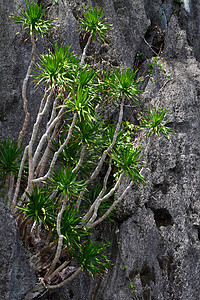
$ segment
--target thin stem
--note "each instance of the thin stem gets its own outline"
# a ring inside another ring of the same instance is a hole
[[[67,138],[63,144],[62,144],[58,150],[58,151],[55,152],[49,169],[45,176],[38,178],[33,180],[33,183],[38,183],[47,179],[50,175],[51,174],[55,164],[59,155],[63,150],[64,148],[68,143],[72,135],[72,132],[76,122],[77,117],[77,113],[75,111],[72,123],[69,129]]]
[[[62,115],[64,111],[64,107],[62,107],[57,116],[52,122],[51,124],[41,138],[36,150],[33,158],[33,163],[35,167],[37,163],[37,160],[41,152],[43,146],[50,133],[58,122],[59,122],[60,118]]]
[[[49,281],[49,277],[52,272],[54,269],[56,264],[59,260],[62,248],[63,240],[63,236],[61,232],[61,221],[62,215],[66,208],[68,197],[69,196],[65,195],[61,209],[59,213],[58,212],[57,223],[57,232],[59,239],[58,238],[58,243],[56,253],[53,261],[48,271],[45,276],[45,280]]]
[[[46,138],[48,140],[48,144],[44,153],[39,163],[35,172],[35,174],[38,174],[38,171],[40,177],[43,175],[45,166],[50,152],[50,145],[52,144],[51,140],[52,141],[57,133],[57,129],[60,122],[60,118],[62,114],[62,111],[59,115],[58,113],[59,117],[56,119],[56,123],[52,121],[56,118],[56,109],[58,101],[60,98],[61,97],[57,96],[54,101],[50,119],[47,124],[46,128],[46,132],[43,137],[43,141],[40,145],[40,149],[39,151],[37,147],[37,151],[36,149],[35,154],[38,153],[39,156],[39,154],[42,146]],[[50,132],[53,128],[53,126],[55,126],[54,131],[51,137],[50,136]],[[35,165],[37,162],[38,156],[35,155],[34,162]],[[49,126],[53,123],[55,125]],[[49,128],[50,127],[50,130]]]
[[[48,144],[44,153],[39,163],[38,164],[37,168],[35,173],[40,175],[39,176],[39,177],[43,176],[45,167],[48,159],[49,157],[50,151],[51,153],[50,147],[52,144],[52,140],[54,140],[54,139],[57,134],[57,130],[60,123],[59,121],[58,121],[54,129],[53,134],[52,133],[50,140],[49,138]]]
[[[27,91],[27,86],[28,80],[30,76],[30,74],[34,65],[35,60],[35,56],[36,44],[34,38],[34,32],[31,32],[31,39],[32,47],[31,60],[30,64],[28,68],[26,76],[23,82],[22,91],[23,106],[25,114],[25,117],[23,126],[18,138],[19,142],[19,147],[22,142],[23,137],[25,133],[28,124],[30,113],[29,115],[28,108],[28,102],[26,97]]]
[[[118,188],[119,187],[123,177],[124,173],[125,172],[122,172],[119,177],[118,180],[115,185],[103,198],[99,199],[94,208],[94,212],[92,217],[88,223],[87,222],[86,227],[91,228],[94,226],[91,227],[91,223],[92,225],[95,223],[92,224],[92,223],[96,218],[97,216],[97,212],[99,207],[101,203],[102,202],[104,201],[113,195],[114,193]],[[107,214],[106,218],[108,216]]]
[[[134,183],[134,181],[131,181],[130,183],[123,192],[119,198],[117,198],[104,215],[95,222],[89,226],[87,227],[92,228],[94,227],[103,221],[112,211],[117,205],[117,204],[123,200],[123,199],[127,194],[130,190]],[[149,150],[149,149],[154,138],[154,136],[153,135],[147,144],[146,147],[144,151],[144,155],[146,155]],[[145,169],[143,166],[141,170],[140,169],[140,174],[142,174]]]
[[[75,272],[68,278],[62,282],[58,284],[54,285],[48,285],[48,284],[44,286],[48,289],[55,289],[59,288],[63,286],[74,279],[82,270],[82,267],[79,267],[76,272]]]
[[[47,90],[45,87],[44,95],[41,101],[40,108],[39,109],[39,113],[41,113],[44,108],[44,106],[46,102],[47,97],[49,93],[52,89],[52,87],[49,87]]]
[[[153,50],[151,46],[146,40],[147,39],[143,38],[144,41],[149,47],[156,56],[158,56],[158,53]]]
[[[111,151],[114,146],[116,142],[118,133],[120,129],[121,124],[123,117],[123,111],[125,99],[124,95],[123,97],[120,105],[120,109],[118,121],[114,134],[112,142],[109,147],[105,150],[104,151],[100,160],[96,168],[91,176],[85,183],[86,184],[88,184],[92,182],[98,175],[106,158],[107,154]],[[81,192],[78,201],[78,203],[81,202],[81,199],[84,193],[84,192],[85,191]]]
[[[87,146],[87,144],[86,144],[82,146],[80,157],[78,162],[76,166],[72,171],[72,173],[77,172],[81,166],[84,158],[85,152],[85,150]]]
[[[101,198],[105,192],[107,187],[107,182],[112,169],[112,164],[111,166],[112,159],[110,156],[109,165],[109,166],[107,170],[106,174],[104,178],[102,190],[100,192],[98,196],[94,202],[91,206],[89,210],[83,218],[83,220],[85,221],[81,222],[81,226],[82,225],[86,223],[85,220],[87,220],[91,215],[94,208],[96,204]],[[80,205],[79,203],[79,205],[78,208]]]
[[[89,228],[93,228],[94,227],[100,223],[105,219],[106,219],[108,215],[109,215],[119,202],[123,201],[122,200],[129,191],[134,183],[132,180],[129,185],[126,188],[120,197],[116,200],[114,202],[107,211],[104,215],[95,222],[89,226]]]
[[[48,128],[54,119],[55,119],[56,115],[56,109],[58,102],[58,101],[60,98],[61,97],[57,96],[54,101],[53,104],[53,106],[50,119],[47,124],[47,128],[46,126],[47,130]]]
[[[29,152],[28,150],[29,158],[29,172],[28,183],[27,192],[30,192],[32,189],[32,182],[34,178],[34,173],[35,165],[33,159],[33,145],[37,136],[38,131],[40,122],[41,122],[43,116],[47,110],[49,106],[51,98],[53,91],[52,87],[49,96],[48,94],[49,92],[49,88],[45,93],[45,95],[43,99],[45,99],[47,98],[46,102],[43,108],[41,107],[38,114],[37,119],[34,125],[32,134],[31,139],[29,143]],[[42,103],[44,102],[43,100]],[[48,97],[46,96],[48,95]]]
[[[79,208],[82,201],[82,198],[84,194],[85,190],[82,190],[79,195],[78,199],[75,206],[76,209],[80,209]]]
[[[49,88],[45,93],[43,98],[41,102],[41,107],[40,107],[38,115],[36,121],[34,125],[31,139],[32,143],[33,145],[35,141],[37,136],[39,126],[43,116],[46,112],[50,104],[50,102],[53,92],[53,88]],[[46,100],[46,104],[45,102]]]
[[[14,174],[11,172],[9,180],[8,196],[8,205],[10,206],[12,198],[13,189],[14,185]]]
[[[49,278],[50,281],[63,269],[72,261],[66,261],[61,265],[53,272]]]
[[[84,48],[81,59],[81,63],[79,64],[83,65],[85,63],[86,53],[92,38],[92,33],[89,37],[85,47]]]
[[[88,181],[86,182],[89,183],[95,179],[99,173],[107,155],[113,148],[116,142],[118,133],[120,128],[123,117],[123,110],[125,98],[123,96],[123,98],[120,105],[120,109],[118,121],[114,134],[112,142],[109,147],[105,150],[104,151],[100,160],[98,164],[98,165]]]
[[[18,174],[18,176],[16,185],[15,192],[11,206],[11,212],[14,213],[14,208],[16,204],[19,191],[22,175],[25,162],[27,157],[28,151],[28,146],[26,146],[21,162],[20,167]]]

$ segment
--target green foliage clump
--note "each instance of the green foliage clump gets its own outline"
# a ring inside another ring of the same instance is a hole
[[[0,193],[5,193],[5,200],[7,203],[9,199],[8,195],[10,190],[11,191],[12,189],[14,177],[15,179],[18,175],[18,174],[20,167],[21,157],[23,149],[23,148],[19,143],[14,141],[13,139],[5,138],[3,142],[1,143],[0,141]],[[23,171],[23,175],[26,166],[24,164]]]
[[[73,52],[71,54],[70,51],[70,47],[69,45],[65,46],[61,43],[60,48],[56,42],[54,49],[49,49],[48,53],[40,56],[39,60],[40,62],[37,66],[39,70],[34,73],[38,74],[33,76],[36,77],[38,85],[42,83],[57,87],[66,84],[66,79],[70,80],[70,69],[75,67],[78,63],[78,60]],[[72,75],[74,70],[72,69]]]
[[[170,121],[168,120],[164,120],[166,115],[167,109],[163,109],[157,108],[159,109],[154,108],[154,113],[149,106],[148,110],[145,110],[145,113],[141,113],[141,114],[143,117],[143,119],[141,121],[142,125],[140,125],[140,128],[146,128],[148,129],[146,133],[147,136],[158,135],[162,135],[167,139],[169,138],[170,134],[174,132],[174,129],[166,126],[166,123],[170,123]]]
[[[79,30],[84,30],[85,32],[93,35],[94,39],[95,43],[98,36],[102,42],[105,42],[106,40],[106,35],[109,29],[110,30],[111,29],[111,25],[109,24],[105,24],[102,20],[103,15],[103,11],[102,10],[95,7],[94,9],[90,8],[87,12],[84,13],[84,18],[80,18],[79,21],[80,26],[83,27]]]
[[[118,147],[117,151],[112,153],[111,155],[116,166],[120,169],[124,171],[126,175],[130,177],[136,184],[143,183],[145,183],[145,179],[142,174],[141,176],[140,169],[145,166],[144,162],[142,160],[143,156],[141,154],[142,149],[138,148],[134,149],[133,145],[129,144],[128,145],[124,144]]]
[[[81,246],[81,250],[78,252],[73,252],[73,255],[81,267],[88,273],[93,276],[98,274],[98,275],[102,276],[108,269],[107,269],[109,265],[109,261],[106,255],[102,254],[102,252],[106,249],[108,245],[102,246],[100,243],[92,241],[93,240],[89,240],[84,242]],[[102,261],[102,258],[104,258],[104,261]]]
[[[26,246],[31,238],[34,255],[31,262],[35,267],[37,273],[44,281],[48,289],[59,287],[69,282],[83,270],[92,275],[102,275],[107,271],[109,260],[106,250],[108,244],[97,243],[91,229],[105,220],[112,221],[116,216],[117,205],[121,201],[133,184],[145,184],[143,170],[146,166],[145,159],[145,152],[151,144],[151,139],[157,135],[163,135],[166,139],[173,130],[166,126],[166,117],[167,109],[161,109],[147,110],[141,114],[140,126],[123,121],[124,104],[128,102],[133,107],[140,107],[140,95],[139,84],[143,79],[137,77],[137,73],[129,68],[125,69],[100,69],[85,63],[85,59],[88,47],[93,37],[94,41],[98,38],[105,43],[107,39],[107,34],[112,26],[103,22],[103,11],[96,7],[87,11],[79,21],[80,29],[90,36],[80,58],[70,50],[70,46],[56,44],[44,54],[39,56],[39,60],[36,65],[37,71],[32,72],[37,85],[44,88],[44,94],[29,142],[24,149],[23,156],[20,144],[28,121],[28,111],[26,95],[27,83],[34,65],[35,43],[34,33],[42,36],[49,33],[54,25],[54,20],[47,21],[43,20],[44,12],[37,2],[27,2],[21,18],[12,14],[12,19],[17,23],[21,23],[31,36],[32,49],[31,60],[26,77],[23,84],[23,94],[25,117],[25,121],[20,138],[20,143],[16,144],[6,139],[0,146],[0,171],[2,176],[13,174],[18,177],[16,181],[10,180],[12,184],[8,194],[13,214],[22,212],[20,228],[24,227]],[[105,119],[105,108],[112,105],[119,111],[117,120],[110,122]],[[48,121],[41,138],[38,134],[44,114],[48,115]],[[121,183],[125,176],[129,177],[130,181],[124,191],[121,191]],[[27,159],[28,169],[27,177],[22,184],[22,174]],[[66,266],[72,263],[76,271],[68,273]],[[13,197],[11,192],[15,182],[16,188]],[[44,263],[42,252],[47,256]],[[150,141],[144,139],[145,134]]]
[[[21,210],[25,215],[27,219],[30,219],[34,221],[34,223],[40,224],[40,220],[45,225],[53,223],[56,218],[53,207],[54,207],[54,199],[50,199],[50,194],[47,189],[43,188],[44,189],[38,189],[36,185],[31,195],[27,193],[28,200],[22,202],[23,206],[17,206],[17,208]]]
[[[19,170],[20,164],[20,157],[22,153],[23,149],[22,146],[19,146],[18,143],[15,142],[11,139],[5,138],[3,142],[1,143],[0,144],[0,172],[2,177],[7,176],[11,174],[11,171],[16,177],[17,175]]]
[[[75,210],[68,205],[65,211],[62,216],[61,225],[61,231],[64,238],[64,242],[72,253],[78,253],[82,250],[80,250],[82,242],[82,237],[88,236],[90,234],[86,227],[78,227],[81,223],[81,216],[80,218],[78,209],[75,209]]]
[[[42,37],[50,32],[50,31],[54,26],[54,24],[55,20],[44,20],[43,17],[45,13],[45,12],[42,8],[36,1],[35,5],[33,2],[27,1],[25,5],[25,10],[21,12],[22,17],[17,16],[13,14],[10,19],[13,19],[15,23],[23,24],[23,28],[20,32],[24,30],[27,30],[31,33],[40,34]]]
[[[77,175],[74,171],[72,173],[73,169],[69,167],[61,167],[61,169],[54,170],[54,172],[47,182],[49,187],[52,191],[57,191],[59,192],[61,196],[68,195],[70,195],[74,197],[77,197],[85,185],[83,181],[77,181],[76,179]]]

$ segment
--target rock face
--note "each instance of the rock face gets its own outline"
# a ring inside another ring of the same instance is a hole
[[[146,174],[149,181],[147,185],[139,189],[135,187],[128,194],[122,205],[122,214],[117,224],[110,229],[112,244],[111,249],[112,267],[103,281],[93,280],[83,274],[70,285],[50,294],[48,299],[68,299],[125,300],[129,299],[154,300],[173,300],[199,299],[200,289],[199,283],[200,269],[200,182],[199,164],[200,152],[199,148],[200,138],[199,125],[200,106],[199,27],[200,22],[198,1],[184,1],[180,4],[173,0],[169,1],[149,0],[96,0],[91,2],[86,0],[87,5],[103,7],[105,16],[108,22],[113,24],[113,31],[110,37],[110,46],[100,48],[93,46],[89,51],[89,55],[95,55],[108,62],[112,65],[123,65],[131,67],[138,63],[141,67],[141,74],[148,74],[148,59],[162,53],[161,68],[156,64],[152,72],[152,78],[146,77],[143,86],[145,90],[142,100],[145,106],[149,104],[158,107],[168,107],[167,118],[172,121],[167,125],[176,129],[176,133],[169,142],[162,138],[158,139],[154,144],[147,157],[149,168]],[[1,225],[1,242],[5,239],[0,252],[3,264],[0,273],[2,280],[2,299],[21,299],[22,295],[34,285],[34,277],[25,261],[21,244],[14,223],[7,210],[1,205],[0,217]],[[6,135],[6,127],[14,137],[13,129],[19,114],[23,114],[20,102],[20,89],[18,85],[21,81],[25,68],[17,69],[15,48],[10,47],[5,57],[5,46],[1,44],[4,57],[3,65],[5,74],[2,82],[1,115],[1,136]],[[77,0],[65,1],[60,0],[57,7],[53,1],[48,13],[55,18],[57,14],[60,21],[69,20],[64,29],[55,32],[55,40],[70,41],[78,52],[82,46],[78,39],[78,33],[75,38],[70,35],[71,30],[76,28],[75,14],[79,11],[83,3]],[[2,27],[7,35],[7,25],[12,34],[4,38],[12,45],[17,43],[13,33],[13,27],[7,23],[5,16],[16,10],[17,1],[11,4],[6,3],[1,10],[5,12]],[[23,258],[19,260],[16,256],[16,251],[20,252]],[[16,106],[18,114],[14,114]]]
[[[14,218],[11,216],[9,211],[2,202],[1,198],[0,209],[0,247],[0,254],[1,268],[0,275],[1,273],[0,289],[1,293],[0,295],[0,299],[4,299],[13,300],[20,299],[35,285],[36,281],[33,271],[27,263],[26,258],[23,247]]]
[[[199,299],[200,256],[199,215],[199,191],[199,160],[200,154],[198,145],[200,140],[199,127],[199,94],[200,72],[198,62],[191,56],[192,50],[188,47],[185,33],[181,30],[175,17],[173,17],[168,26],[164,55],[168,74],[171,74],[171,80],[167,81],[163,71],[158,67],[154,71],[155,84],[149,81],[146,87],[146,93],[143,100],[153,105],[163,107],[168,106],[168,117],[171,121],[170,126],[174,127],[177,131],[169,142],[162,138],[157,141],[148,155],[148,160],[150,171],[148,175],[149,183],[142,189],[138,191],[133,189],[126,198],[123,204],[124,209],[128,210],[128,218],[120,224],[117,236],[115,263],[107,278],[102,282],[96,294],[96,299],[164,299]],[[131,285],[136,291],[132,293]],[[172,41],[176,42],[171,48]]]
[[[17,61],[19,62],[23,56],[24,62],[26,62],[25,50],[23,54],[19,55],[19,39],[17,42],[16,32],[19,28],[15,27],[9,19],[9,17],[12,13],[17,11],[17,6],[24,7],[25,1],[12,1],[12,3],[6,3],[2,0],[0,4],[1,18],[1,24],[0,28],[1,32],[0,53],[1,53],[0,60],[0,64],[1,72],[2,76],[0,86],[1,93],[0,108],[0,136],[6,136],[8,135],[16,137],[15,132],[18,131],[18,128],[14,129],[15,118],[12,118],[13,111],[18,112],[18,116],[22,115],[21,111],[22,107],[19,100],[21,93],[21,80],[25,73],[25,69],[23,65],[22,68],[18,68]],[[18,76],[14,76],[15,73]]]

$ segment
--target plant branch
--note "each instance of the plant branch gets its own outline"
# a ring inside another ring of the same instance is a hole
[[[58,284],[54,285],[50,285],[48,284],[44,286],[48,289],[56,289],[61,287],[73,280],[82,270],[82,267],[79,267],[76,272],[73,273],[70,277],[66,279],[62,282]]]
[[[33,183],[38,183],[47,179],[50,175],[53,169],[59,155],[62,151],[64,148],[68,143],[72,135],[72,132],[76,122],[77,116],[77,112],[75,112],[74,115],[72,123],[69,129],[67,137],[65,141],[56,152],[55,152],[49,169],[45,176],[38,178],[33,180]]]
[[[50,119],[47,124],[47,128],[46,126],[47,130],[48,128],[53,121],[56,116],[56,109],[58,102],[59,98],[60,99],[58,95],[53,103],[53,106]]]
[[[39,163],[38,164],[37,168],[35,172],[37,174],[39,174],[39,177],[43,176],[44,171],[50,152],[50,146],[52,145],[52,141],[55,137],[57,134],[57,130],[60,123],[60,121],[59,119],[55,126],[54,130],[51,136],[51,138],[49,138],[48,144],[44,153]]]
[[[99,207],[101,203],[102,202],[112,196],[117,189],[119,187],[123,177],[124,173],[125,172],[122,172],[119,177],[114,187],[102,198],[97,201],[94,207],[94,212],[92,217],[86,225],[86,227],[91,228],[92,228],[94,223],[92,225],[92,222],[96,219],[97,215],[97,212]],[[106,215],[106,218],[109,214],[114,208],[108,213],[108,215],[104,214]]]
[[[59,112],[55,119],[52,122],[46,131],[41,138],[34,155],[33,159],[33,163],[34,167],[36,166],[37,162],[37,160],[41,152],[43,146],[50,133],[58,122],[59,122],[60,118],[62,115],[64,111],[64,107],[62,107]]]
[[[125,99],[124,95],[123,97],[120,105],[120,109],[118,121],[114,134],[112,142],[109,147],[105,150],[104,151],[100,160],[96,168],[91,176],[86,182],[86,184],[88,184],[92,182],[98,175],[106,158],[107,154],[111,151],[114,146],[116,142],[118,133],[120,129],[121,124],[123,117],[123,111]],[[84,192],[85,191],[81,192],[79,197],[77,201],[77,208],[80,202],[81,204],[81,199],[84,193]]]
[[[118,133],[120,128],[123,117],[123,110],[125,98],[123,96],[123,98],[120,105],[120,109],[118,121],[114,134],[112,142],[109,147],[105,150],[104,151],[100,160],[95,170],[91,176],[86,182],[87,184],[94,180],[97,176],[99,173],[107,155],[113,148],[116,142]]]
[[[50,281],[63,269],[72,261],[66,261],[61,265],[53,272],[49,278]]]
[[[45,280],[49,281],[49,277],[54,269],[56,264],[59,260],[62,248],[63,240],[63,236],[61,232],[61,223],[62,215],[66,208],[68,197],[69,196],[65,195],[64,198],[62,206],[60,212],[58,213],[57,222],[57,232],[59,239],[58,238],[58,243],[56,253],[53,261],[48,271],[45,276]]]
[[[123,192],[120,197],[117,198],[104,215],[95,222],[89,226],[87,227],[91,228],[95,227],[95,226],[103,221],[112,211],[117,205],[119,203],[120,203],[130,190],[134,183],[134,181],[131,181],[130,183]],[[146,155],[148,152],[151,144],[154,138],[154,136],[152,136],[149,140],[144,151],[144,155]],[[142,174],[145,168],[143,166],[141,170],[140,169],[140,174]]]
[[[95,222],[89,226],[89,228],[93,228],[94,227],[100,223],[109,215],[119,202],[123,201],[122,200],[129,191],[134,183],[132,180],[129,185],[126,188],[120,197],[116,200],[114,202],[103,216],[101,217]]]
[[[28,108],[28,102],[26,97],[27,91],[27,86],[28,80],[30,76],[30,74],[34,65],[35,60],[35,56],[36,44],[34,38],[34,32],[31,32],[31,39],[32,47],[31,60],[30,64],[28,68],[26,76],[23,82],[22,90],[22,94],[23,104],[25,114],[25,118],[23,126],[18,138],[19,142],[19,147],[22,142],[23,137],[25,133],[28,124],[30,113],[29,115]]]
[[[50,101],[53,93],[53,89],[52,88],[48,88],[50,89],[46,90],[43,98],[41,102],[41,104],[37,118],[35,123],[33,129],[31,140],[31,141],[33,145],[35,141],[37,136],[39,126],[43,116],[46,112],[50,104]],[[50,95],[49,93],[50,91]],[[45,102],[46,100],[46,104]]]
[[[18,174],[18,176],[16,185],[15,192],[11,206],[11,212],[14,213],[14,208],[16,204],[19,191],[22,175],[25,162],[27,157],[28,151],[28,146],[26,146],[21,162],[20,167]]]
[[[29,172],[28,183],[27,192],[32,189],[32,183],[34,176],[34,171],[35,167],[33,159],[33,153],[32,155],[33,149],[33,145],[37,136],[38,131],[39,127],[41,121],[43,116],[47,110],[49,106],[52,94],[53,94],[53,90],[51,87],[50,94],[49,93],[49,89],[46,91],[41,103],[41,105],[36,121],[34,125],[32,134],[31,139],[29,143],[28,153],[29,155]],[[44,101],[46,100],[46,102],[44,105]],[[47,101],[46,99],[47,97]]]
[[[86,144],[82,146],[80,157],[78,162],[76,166],[72,171],[72,173],[77,172],[81,166],[84,158],[85,152],[85,150],[87,146],[87,144]]]
[[[80,64],[83,65],[85,63],[86,53],[90,43],[93,35],[91,34],[89,37],[85,47],[84,48],[82,55]]]
[[[98,196],[94,202],[91,206],[89,210],[83,218],[84,221],[81,222],[81,225],[85,225],[86,221],[91,215],[94,208],[96,204],[103,195],[105,193],[107,186],[107,182],[112,169],[112,164],[111,166],[112,159],[110,156],[109,162],[109,166],[107,170],[106,174],[104,178],[102,190],[100,192]],[[80,206],[79,202],[77,205],[76,203],[76,206]]]

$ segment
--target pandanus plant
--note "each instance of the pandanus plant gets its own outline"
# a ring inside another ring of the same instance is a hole
[[[24,30],[29,32],[32,44],[31,61],[22,88],[25,116],[24,126],[19,136],[19,142],[13,160],[11,171],[15,174],[17,164],[18,172],[14,195],[11,205],[13,215],[20,211],[31,222],[26,222],[26,231],[35,238],[33,233],[37,232],[35,255],[31,261],[40,277],[43,276],[43,285],[39,285],[40,289],[44,288],[53,289],[60,287],[74,279],[83,269],[91,275],[104,274],[107,270],[109,259],[105,252],[107,245],[98,244],[89,230],[106,219],[111,220],[115,214],[118,204],[125,196],[134,184],[145,184],[145,179],[142,173],[145,167],[144,156],[148,151],[151,141],[145,146],[144,134],[132,134],[130,127],[136,132],[141,130],[148,136],[153,136],[160,134],[167,138],[172,130],[166,127],[165,115],[167,110],[149,110],[144,114],[140,126],[124,126],[123,122],[125,101],[129,101],[133,106],[140,103],[139,97],[142,92],[138,89],[141,78],[137,78],[137,73],[129,69],[99,70],[85,63],[88,48],[93,38],[95,42],[98,37],[101,42],[106,42],[108,30],[112,27],[103,21],[103,12],[96,7],[87,11],[79,21],[80,26],[88,38],[87,42],[81,57],[70,51],[70,46],[56,45],[45,54],[41,55],[36,65],[37,70],[33,70],[36,44],[34,38],[35,34],[46,35],[54,25],[54,20],[47,21],[43,19],[44,13],[39,3],[27,2],[21,17],[11,15],[14,22],[22,24]],[[44,86],[44,93],[29,142],[24,149],[20,166],[18,158],[22,150],[20,144],[28,123],[28,116],[26,92],[27,85],[31,72],[35,81],[40,87]],[[118,120],[109,123],[104,120],[104,110],[105,105],[114,105],[118,111]],[[22,176],[26,160],[28,160],[28,172],[25,189],[22,183]],[[45,115],[49,115],[46,127],[38,138],[42,119]],[[123,191],[119,189],[125,175],[131,179]],[[4,154],[0,160],[0,170],[5,173]],[[46,251],[48,258],[45,263],[38,259]],[[6,141],[0,151],[10,151]],[[72,263],[71,271],[66,267]]]

